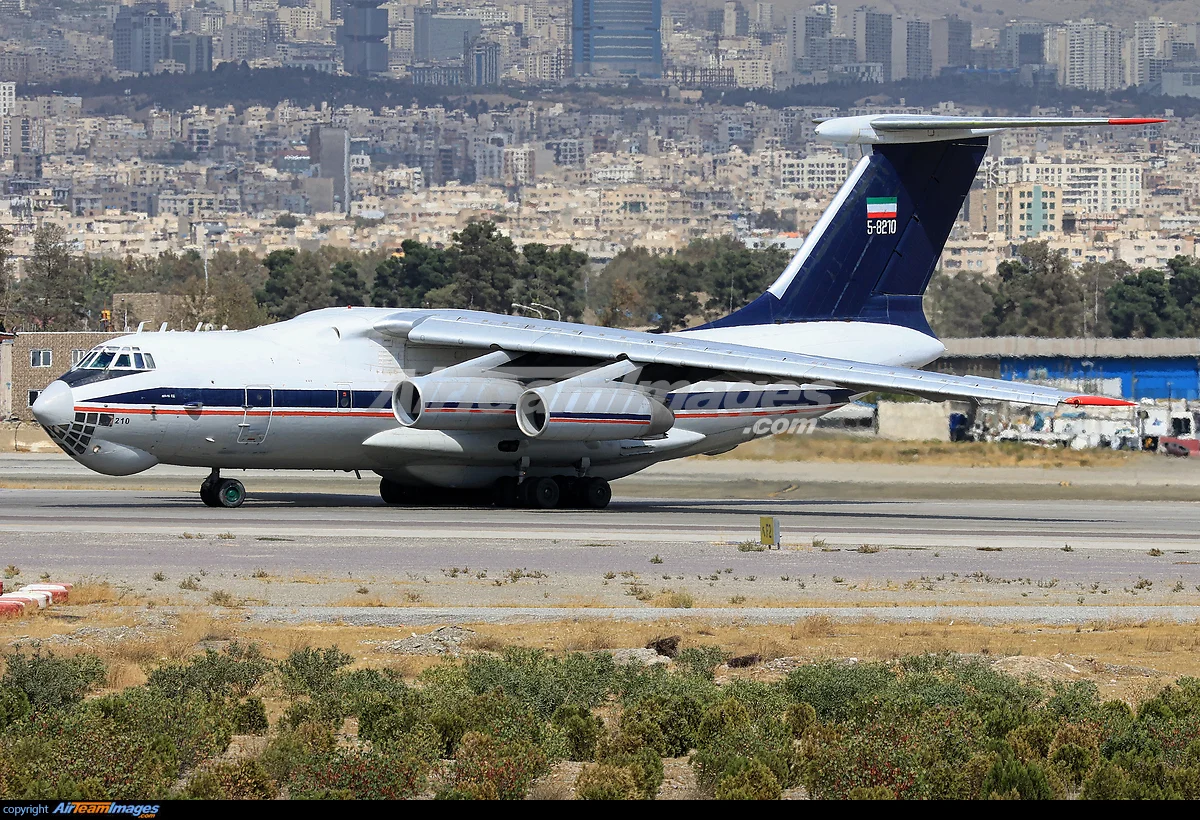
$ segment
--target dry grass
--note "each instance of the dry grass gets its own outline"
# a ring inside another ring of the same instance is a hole
[[[655,607],[668,608],[692,608],[695,603],[693,596],[686,591],[664,590],[651,601]]]
[[[1006,467],[1085,467],[1092,466],[1115,467],[1138,464],[1154,458],[1154,454],[1098,449],[1076,451],[1064,448],[1051,449],[1014,443],[971,443],[905,442],[831,435],[782,435],[752,441],[719,458],[784,461],[885,463],[890,464],[922,464],[938,466]]]
[[[81,581],[72,588],[65,605],[80,606],[115,602],[121,597],[108,581]]]

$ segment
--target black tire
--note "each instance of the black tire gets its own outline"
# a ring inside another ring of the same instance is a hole
[[[609,505],[612,495],[611,488],[607,480],[598,477],[589,479],[584,484],[582,490],[583,505],[587,508],[594,509],[604,509]]]
[[[202,484],[199,492],[202,502],[209,507],[218,507],[222,504],[218,499],[212,482],[206,479]]]
[[[530,506],[536,509],[552,509],[557,507],[561,500],[561,492],[557,482],[552,476],[526,480],[526,484],[530,485],[526,493],[526,497]]]
[[[379,492],[382,500],[389,505],[397,505],[406,503],[409,497],[408,488],[396,482],[383,478],[380,483]]]
[[[216,496],[220,506],[227,508],[236,508],[242,505],[246,497],[244,485],[240,481],[232,479],[224,479],[217,486]]]
[[[504,508],[514,508],[519,506],[521,501],[520,488],[516,477],[512,476],[498,478],[493,485],[493,501],[496,506]]]

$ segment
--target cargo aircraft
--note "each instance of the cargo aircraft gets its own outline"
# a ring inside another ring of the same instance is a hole
[[[815,418],[872,391],[902,392],[933,399],[992,400],[1028,405],[1121,403],[1018,382],[941,374],[920,369],[945,352],[922,311],[922,297],[992,136],[1006,128],[1144,125],[1151,119],[973,118],[915,115],[873,115],[827,119],[816,126],[818,137],[862,147],[863,156],[791,261],[764,294],[724,317],[687,331],[659,334],[464,310],[329,308],[246,331],[133,333],[102,344],[40,394],[31,409],[53,440],[76,461],[99,473],[123,477],[163,464],[209,468],[199,496],[209,507],[239,507],[247,496],[243,483],[221,471],[251,468],[372,472],[380,477],[379,494],[388,505],[466,498],[506,506],[604,508],[612,495],[609,482],[668,459],[722,453],[775,428],[760,419]]]

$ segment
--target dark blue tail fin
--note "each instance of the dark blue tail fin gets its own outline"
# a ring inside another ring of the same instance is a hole
[[[855,320],[907,326],[933,336],[922,309],[922,296],[987,148],[988,137],[971,137],[955,140],[875,145],[871,154],[863,158],[781,276],[767,292],[743,308],[705,327],[721,327],[822,320]]]

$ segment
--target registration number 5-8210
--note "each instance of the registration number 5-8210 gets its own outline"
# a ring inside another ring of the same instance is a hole
[[[868,235],[888,235],[895,234],[897,230],[897,219],[875,219],[867,221],[867,231]]]

